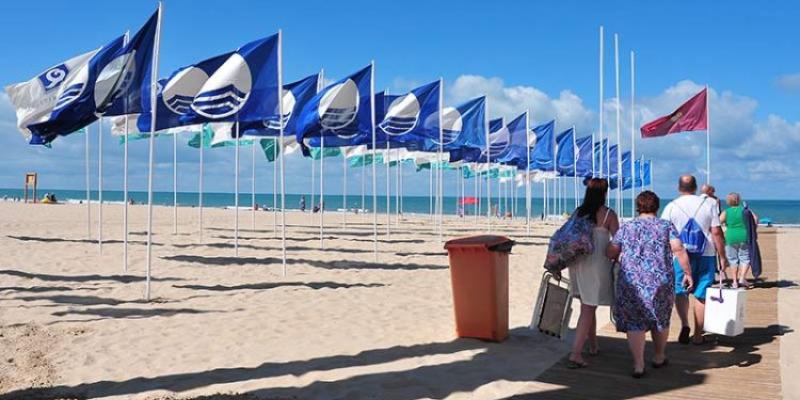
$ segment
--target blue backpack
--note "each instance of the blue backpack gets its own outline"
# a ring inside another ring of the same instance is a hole
[[[679,234],[680,238],[683,243],[684,247],[689,254],[703,254],[707,245],[707,241],[705,233],[702,227],[695,219],[697,214],[704,204],[706,199],[704,198],[702,203],[695,212],[689,219],[682,229]],[[690,216],[685,211],[676,205],[675,207],[681,210],[685,215]]]

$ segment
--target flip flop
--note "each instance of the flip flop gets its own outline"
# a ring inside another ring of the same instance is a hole
[[[651,366],[655,369],[663,368],[664,367],[668,366],[669,362],[669,360],[670,359],[666,358],[660,363],[656,363],[655,361],[651,361]]]
[[[567,364],[567,368],[570,369],[579,369],[587,367],[589,365],[585,362],[579,362],[571,360],[569,360]]]
[[[680,332],[678,340],[680,344],[689,344],[690,342],[690,332],[691,332],[689,327],[683,327]]]

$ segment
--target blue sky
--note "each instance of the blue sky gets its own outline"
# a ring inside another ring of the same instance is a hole
[[[800,57],[791,38],[800,37],[800,27],[796,22],[800,4],[789,1],[761,4],[743,1],[597,2],[464,1],[452,2],[297,1],[293,2],[169,0],[165,2],[160,67],[162,77],[177,68],[235,48],[248,41],[284,30],[284,76],[288,82],[325,68],[327,78],[336,79],[376,59],[376,86],[398,92],[443,76],[448,104],[486,93],[496,116],[511,117],[531,107],[535,122],[556,118],[560,127],[576,124],[580,135],[590,134],[598,126],[598,26],[606,26],[605,79],[606,131],[615,133],[613,34],[620,34],[621,88],[624,144],[629,142],[629,50],[636,50],[637,96],[636,125],[671,110],[706,84],[710,85],[714,155],[714,180],[721,192],[742,191],[749,198],[799,198],[800,162],[794,156],[800,148]],[[155,1],[42,1],[2,2],[0,13],[0,82],[4,85],[29,79],[51,65],[97,47],[128,29],[136,30],[156,7]],[[46,188],[83,188],[83,137],[60,139],[52,151],[27,147],[14,127],[14,117],[6,98],[0,96],[0,187],[19,187],[24,171],[39,170]],[[702,133],[636,143],[657,164],[657,190],[671,194],[677,174],[685,172],[703,173],[705,148]],[[221,149],[210,156],[210,191],[232,191],[232,151]],[[110,137],[105,137],[106,187],[113,190],[121,186],[121,150]],[[179,151],[181,174],[179,188],[190,192],[196,188],[196,151],[182,147]],[[171,142],[159,140],[157,189],[171,189]],[[290,159],[288,191],[301,192],[310,182],[307,160]],[[145,145],[132,146],[132,187],[145,188]],[[405,172],[410,193],[427,194],[427,173],[416,176],[410,167]],[[260,191],[271,190],[271,165],[259,163]],[[330,170],[330,186],[334,192],[342,171]],[[242,164],[242,179],[250,179],[249,162]],[[411,185],[415,178],[426,184]]]

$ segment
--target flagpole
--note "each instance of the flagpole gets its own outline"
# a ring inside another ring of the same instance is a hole
[[[605,176],[603,162],[604,149],[602,144],[604,136],[603,132],[604,130],[604,73],[604,28],[601,24],[599,32],[599,132],[598,130],[600,144],[599,157],[600,168],[599,175],[602,179]]]
[[[590,133],[592,137],[591,141],[592,141],[590,148],[591,147],[592,169],[592,178],[593,178],[597,177],[596,170],[596,155],[595,157],[596,149],[596,139],[595,132]]]
[[[90,241],[92,239],[91,228],[91,204],[90,171],[90,142],[89,138],[90,132],[90,126],[85,127],[85,170],[86,192],[87,216],[87,237]]]
[[[366,167],[365,162],[365,158],[362,158],[361,164],[362,163],[360,172],[361,172],[360,176],[361,184],[361,211],[362,213],[366,206],[365,197],[365,190],[366,184],[365,173]]]
[[[173,234],[177,236],[178,230],[178,219],[177,196],[177,133],[173,133],[173,198]]]
[[[385,165],[386,186],[386,211],[386,234],[388,238],[391,234],[390,230],[391,222],[390,210],[391,208],[390,201],[391,198],[390,193],[390,185],[391,187],[389,166],[390,160],[389,156],[390,152],[390,145],[387,139],[386,145],[386,149],[385,156],[383,160]]]
[[[443,184],[442,179],[443,177],[441,168],[443,149],[444,132],[443,125],[443,94],[444,96],[443,78],[439,77],[439,99],[438,108],[439,144],[438,149],[437,162],[432,165],[437,165],[437,179],[438,183],[437,190],[438,219],[439,217],[438,226],[438,234],[440,244],[443,240],[443,233],[442,200],[441,194],[443,193],[442,188]]]
[[[429,170],[429,215],[431,220],[433,220],[433,167],[431,163]]]
[[[312,165],[311,172],[311,188],[310,201],[309,203],[312,209],[312,214],[311,223],[313,227],[313,208],[315,205],[315,193],[316,187],[315,189],[316,183],[316,162],[312,156],[311,161]]]
[[[256,165],[256,139],[252,139],[251,152],[252,159],[252,163],[251,190],[251,197],[252,219],[252,231],[256,231]],[[279,116],[279,124],[283,123],[282,122],[282,115]]]
[[[102,123],[103,119],[102,117],[98,119],[98,244],[99,252],[102,256],[103,250],[103,178],[102,168],[103,164],[103,146]]]
[[[123,159],[123,200],[124,204],[123,215],[123,224],[124,228],[123,241],[123,256],[124,260],[123,267],[123,272],[127,274],[128,268],[128,202],[128,138],[129,140],[128,131],[128,114],[125,117],[125,127],[124,138],[125,136]]]
[[[341,148],[343,163],[343,194],[342,196],[344,213],[343,216],[343,229],[347,230],[347,214],[348,210],[347,203],[347,159],[346,146]]]
[[[631,119],[630,124],[631,146],[631,175],[632,179],[631,186],[631,218],[635,218],[636,214],[635,206],[636,188],[635,166],[636,156],[635,120],[635,55],[634,51],[630,51],[630,82],[631,92],[630,96],[631,104],[630,117]]]
[[[239,152],[240,142],[239,138],[240,132],[240,125],[239,127],[238,117],[236,122],[235,154],[235,197],[234,201],[235,205],[234,221],[235,219],[234,228],[235,226],[234,242],[235,256],[238,257],[239,220],[239,164]]]
[[[206,127],[202,127],[200,132],[199,163],[199,190],[198,194],[199,228],[199,237],[200,243],[203,243],[203,197],[204,155],[204,148],[205,144],[204,141],[205,131]]]
[[[374,96],[375,92],[374,86],[375,82],[375,63],[373,59],[371,63],[370,90],[371,133],[372,137],[372,148],[374,154],[376,147],[376,129],[375,125],[376,121]],[[377,223],[377,193],[376,166],[373,161],[373,183],[372,187],[373,199],[373,244],[375,261],[378,261]]]
[[[577,209],[578,205],[578,177],[577,162],[580,156],[579,151],[577,147],[577,132],[573,124],[573,153],[574,157],[573,162],[573,190],[574,204],[574,208]]]
[[[286,225],[285,188],[285,160],[284,143],[283,104],[282,97],[283,93],[282,42],[282,30],[278,30],[278,35],[278,91],[278,99],[279,117],[278,121],[279,131],[279,136],[278,151],[280,158],[280,168],[281,178],[280,182],[281,198],[281,225],[282,229],[281,236],[282,260],[282,275],[286,277],[287,271]]]
[[[320,190],[319,198],[320,228],[320,248],[324,250],[324,147],[324,135],[320,135]]]
[[[614,40],[615,73],[616,99],[616,138],[618,147],[617,162],[617,180],[616,205],[620,216],[624,216],[624,204],[622,201],[622,159],[623,149],[621,141],[621,110],[620,89],[619,48],[618,34],[614,33]]]
[[[710,186],[711,182],[711,147],[710,134],[711,130],[710,117],[710,109],[709,105],[710,101],[710,95],[707,84],[705,88],[706,92],[706,107],[707,129],[707,177],[707,182]],[[651,185],[652,183],[652,177],[651,179]]]
[[[487,229],[490,233],[492,229],[491,218],[491,183],[490,179],[491,165],[490,142],[489,113],[489,100],[487,97],[484,104],[485,106],[485,113],[484,124],[486,139],[486,151],[487,155],[486,159],[487,169],[487,217]]]
[[[399,229],[400,215],[400,198],[401,200],[400,191],[400,160],[399,162],[400,154],[400,150],[395,148],[395,153],[397,158],[395,168],[396,175],[395,188],[396,193],[395,194],[396,202],[395,209],[396,213],[396,217],[395,224]]]
[[[149,302],[150,298],[151,268],[152,260],[152,241],[153,177],[154,149],[154,137],[156,124],[157,110],[157,87],[158,68],[160,44],[161,24],[161,20],[163,8],[163,3],[159,2],[157,28],[154,40],[154,49],[151,80],[151,91],[150,95],[151,113],[150,134],[149,138],[148,198],[147,241],[146,252],[146,273],[145,300]]]
[[[526,158],[525,169],[526,191],[526,233],[530,236],[532,204],[532,194],[531,190],[529,169],[530,167],[530,111],[526,110],[525,124],[526,140]]]
[[[278,155],[278,147],[281,145],[277,143],[273,143],[273,201],[272,205],[273,223],[273,237],[277,236],[277,209],[278,173],[278,163],[277,158],[283,154]],[[279,119],[279,124],[283,123]],[[278,117],[282,119],[282,116]]]

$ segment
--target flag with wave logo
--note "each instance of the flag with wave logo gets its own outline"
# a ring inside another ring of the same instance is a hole
[[[527,161],[530,138],[527,131],[527,120],[528,116],[526,112],[517,117],[506,125],[509,137],[509,144],[507,150],[502,154],[496,157],[497,161],[505,164],[519,166],[524,166]]]
[[[555,139],[554,135],[555,119],[535,127],[533,131],[536,140],[534,146],[531,150],[529,170],[550,171],[554,171],[555,147]]]
[[[441,111],[442,137],[441,142],[437,131],[435,136],[427,145],[427,151],[438,151],[440,142],[444,151],[458,150],[464,148],[471,148],[481,150],[486,147],[486,97],[482,96],[453,107],[446,107]],[[431,122],[440,120],[438,115],[434,115],[428,118]]]
[[[590,177],[594,175],[592,157],[593,157],[592,140],[592,136],[587,136],[576,139],[576,150],[578,154],[576,162],[576,172],[579,177]]]
[[[647,160],[643,162],[641,176],[642,174],[642,186],[648,186],[652,184],[652,169],[651,160]]]
[[[431,146],[431,140],[439,138],[439,102],[441,94],[441,84],[438,80],[413,89],[405,95],[385,95],[383,105],[384,110],[377,125],[376,139],[378,148],[385,148],[388,142],[391,149],[401,147],[413,151],[422,150]]]
[[[312,147],[320,147],[323,143],[318,139],[324,137],[324,147],[336,147],[372,144],[372,100],[371,86],[372,80],[372,66],[370,65],[342,79],[325,88],[314,96],[303,108],[298,117],[296,139],[298,143],[303,143],[308,139],[307,143]]]
[[[294,82],[284,85],[281,99],[283,115],[278,119],[279,110],[275,109],[274,116],[262,121],[241,123],[241,130],[245,136],[279,136],[281,127],[278,123],[282,124],[284,136],[295,136],[298,117],[303,107],[316,95],[319,78],[319,74],[315,74]]]
[[[95,89],[98,108],[97,112],[107,116],[138,114],[150,109],[151,102],[153,58],[159,29],[161,8],[159,7],[137,33],[114,55],[114,59],[102,70],[98,78]]]
[[[503,118],[499,118],[490,121],[489,128],[490,132],[489,137],[489,141],[488,152],[486,147],[481,150],[479,162],[484,162],[498,163],[500,162],[499,158],[507,152],[510,144],[510,135]]]
[[[167,96],[167,87],[164,88],[165,97],[175,99],[174,105],[182,107],[186,113],[179,118],[183,126],[208,122],[259,122],[279,117],[276,112],[278,108],[278,57],[280,42],[280,33],[266,38],[248,43],[234,51],[215,58],[220,64],[212,70],[200,68],[187,68],[185,74],[193,73],[193,79],[185,81],[193,84],[180,87],[187,89],[184,93],[177,93],[173,96]]]
[[[79,130],[97,120],[95,94],[95,84],[101,71],[114,59],[114,55],[124,46],[124,36],[120,36],[101,48],[80,55],[49,68],[29,81],[9,85],[5,89],[11,103],[15,110],[17,118],[17,126],[29,143],[45,144],[50,142],[60,135],[66,135]]]
[[[574,128],[570,128],[557,135],[556,140],[557,149],[556,160],[556,168],[559,175],[566,176],[574,176],[575,172],[575,162],[576,154],[574,132]]]

